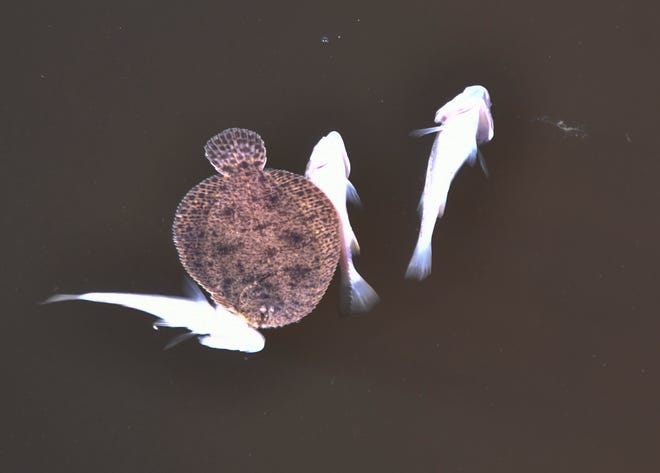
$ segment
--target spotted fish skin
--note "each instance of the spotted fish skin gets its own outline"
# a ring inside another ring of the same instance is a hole
[[[238,128],[230,128],[216,135],[209,140],[204,148],[206,157],[218,172],[219,174],[227,176],[238,171],[247,169],[252,167],[261,170],[265,167],[266,159],[266,149],[263,140],[257,133],[250,130]]]
[[[192,278],[208,291],[215,302],[242,316],[254,327],[278,327],[298,321],[314,309],[324,294],[333,276],[340,255],[339,221],[333,206],[323,192],[303,177],[286,171],[263,169],[266,158],[265,148],[258,134],[249,130],[229,129],[212,138],[205,147],[207,157],[219,173],[206,179],[189,191],[177,208],[173,226],[173,237],[181,262]]]

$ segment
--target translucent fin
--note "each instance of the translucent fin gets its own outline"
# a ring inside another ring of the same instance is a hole
[[[429,134],[441,131],[443,127],[441,124],[440,126],[418,129],[414,130],[409,133],[409,136],[414,137],[420,137]]]
[[[413,279],[422,280],[429,276],[431,272],[432,256],[431,246],[421,246],[418,244],[415,248],[413,255],[406,270],[405,277],[409,279]]]
[[[353,233],[353,238],[351,239],[350,248],[351,254],[355,256],[359,255],[361,250],[357,239],[355,235]]]
[[[191,300],[197,302],[207,301],[205,296],[195,281],[186,275],[183,280],[182,287],[183,292],[186,297]]]
[[[178,335],[174,337],[164,346],[163,350],[169,350],[177,345],[186,341],[194,338],[198,336],[198,334],[192,332],[183,333]]]
[[[467,158],[466,160],[470,166],[474,166],[474,165],[477,161],[478,150],[476,146],[475,146],[470,154]]]
[[[380,298],[373,288],[353,269],[350,276],[346,275],[342,275],[340,294],[340,312],[345,315],[364,313],[369,311],[379,302]]]
[[[477,156],[480,165],[482,170],[487,178],[491,177],[490,176],[489,173],[483,153],[480,152],[482,151],[478,151]]]
[[[204,148],[206,157],[218,172],[223,175],[229,175],[235,172],[252,168],[263,169],[266,162],[266,151],[264,143],[261,137],[255,132],[250,130],[237,128],[231,128],[225,130],[211,138],[206,144]]]
[[[363,206],[360,198],[357,192],[357,191],[351,182],[347,180],[346,195],[346,197],[347,201],[351,202],[360,208],[364,207]]]

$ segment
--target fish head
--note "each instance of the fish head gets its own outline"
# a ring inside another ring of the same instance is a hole
[[[490,106],[490,98],[487,90],[482,86],[477,85],[467,87],[459,94],[440,108],[436,113],[434,122],[443,124],[450,118],[476,109],[485,104],[488,109]]]
[[[467,86],[464,90],[460,95],[467,97],[472,97],[483,100],[486,104],[488,108],[491,106],[490,96],[486,88],[480,85],[475,85],[473,86]]]
[[[240,351],[250,353],[261,351],[265,345],[265,338],[259,331],[249,325],[244,318],[228,310],[224,307],[218,305],[216,308],[215,321],[206,334],[199,336],[199,343],[211,348]]]
[[[449,120],[455,117],[469,113],[473,113],[478,116],[478,122],[476,136],[477,145],[491,140],[494,135],[494,124],[490,110],[491,104],[490,96],[486,88],[480,85],[475,85],[466,87],[463,92],[458,95],[448,102],[436,112],[435,123],[444,124]]]
[[[324,137],[315,145],[307,165],[305,175],[307,178],[313,181],[318,174],[331,172],[340,174],[344,177],[348,177],[350,173],[350,164],[342,137],[338,132],[333,131]]]
[[[476,139],[478,145],[482,144],[491,140],[494,135],[494,123],[490,109],[492,105],[489,94],[486,88],[479,85],[466,87],[463,93],[475,98],[478,102],[479,116],[479,121]]]

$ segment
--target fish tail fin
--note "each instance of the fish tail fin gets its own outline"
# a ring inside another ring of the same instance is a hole
[[[431,244],[421,244],[418,242],[416,246],[412,257],[407,268],[405,275],[406,278],[411,279],[423,280],[431,273],[432,257]]]
[[[340,313],[347,315],[352,314],[365,313],[372,309],[378,303],[380,299],[376,292],[364,279],[353,266],[346,273],[342,273],[340,296]]]

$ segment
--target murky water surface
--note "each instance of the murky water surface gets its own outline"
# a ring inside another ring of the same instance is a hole
[[[400,2],[398,6],[350,2],[289,5],[260,1],[169,6],[162,3],[63,6],[49,3],[4,7],[2,51],[3,259],[3,439],[0,457],[3,471],[144,472],[236,471],[649,472],[658,471],[660,368],[658,177],[657,124],[659,70],[657,15],[633,2],[542,2]],[[178,294],[183,273],[172,244],[170,227],[177,202],[192,186],[214,172],[201,152],[208,137],[232,125],[257,130],[267,143],[269,166],[302,173],[314,143],[333,128],[341,132],[352,162],[352,178],[365,207],[350,214],[363,251],[356,264],[383,299],[372,313],[355,318],[338,318],[338,285],[336,280],[316,310],[299,324],[266,333],[266,350],[254,355],[210,350],[191,342],[163,351],[174,332],[151,330],[149,316],[123,308],[79,302],[48,306],[35,304],[55,292],[117,291]],[[487,86],[493,101],[495,139],[483,148],[491,175],[487,180],[478,167],[462,169],[451,188],[446,215],[435,228],[432,275],[420,284],[402,279],[419,228],[416,212],[432,138],[409,138],[408,131],[431,125],[436,109],[471,83]]]

